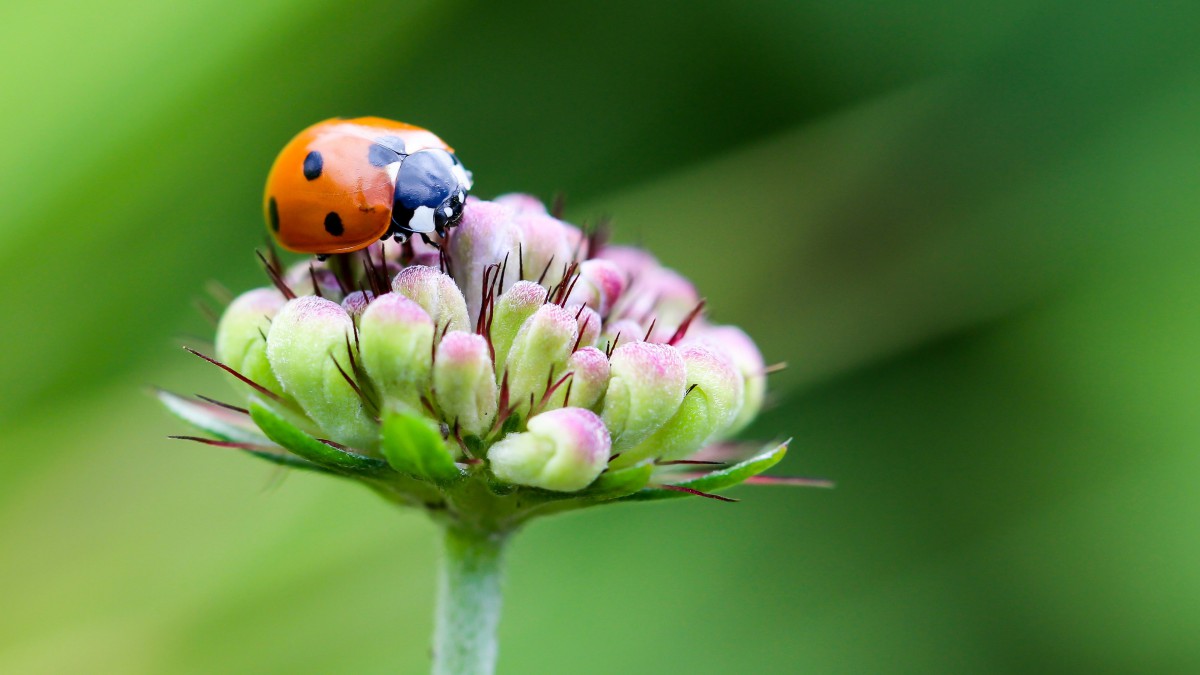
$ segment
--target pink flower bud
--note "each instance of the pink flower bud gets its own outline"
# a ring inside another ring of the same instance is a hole
[[[554,394],[545,408],[549,409],[568,406],[593,409],[607,390],[610,374],[609,361],[603,352],[593,347],[584,347],[573,353],[566,363],[565,372],[573,374]]]
[[[622,452],[635,446],[656,431],[674,415],[684,397],[686,382],[686,366],[680,354],[673,346],[640,342],[620,346],[613,352],[610,362],[611,375],[601,414],[613,437],[614,452]]]
[[[433,368],[433,385],[436,402],[448,424],[452,426],[456,424],[464,435],[481,436],[489,429],[495,420],[498,402],[498,389],[488,346],[483,337],[470,333],[452,331],[445,336],[438,346]]]
[[[614,464],[614,468],[631,465],[650,457],[668,460],[682,459],[696,452],[730,425],[743,404],[743,382],[740,374],[726,357],[704,346],[692,345],[679,350],[687,369],[688,392],[678,410],[667,423],[635,447],[625,452]]]
[[[374,293],[370,291],[354,291],[346,296],[343,300],[341,304],[343,308],[352,319],[357,323],[372,300],[374,300]]]
[[[507,256],[509,260],[508,268],[500,284],[505,288],[518,280],[518,252],[522,234],[513,221],[515,214],[511,208],[499,203],[468,199],[459,225],[452,230],[446,245],[450,254],[454,278],[465,297],[470,320],[475,321],[479,314],[483,296],[483,284],[485,271],[490,265],[503,263]]]
[[[725,431],[724,436],[732,436],[747,426],[757,415],[762,408],[766,392],[766,366],[762,355],[753,341],[745,332],[734,326],[717,326],[705,324],[699,324],[691,329],[685,342],[689,344],[696,343],[702,344],[722,353],[731,361],[744,379],[744,403],[736,416]]]
[[[540,401],[549,384],[564,373],[566,363],[572,353],[578,337],[578,328],[574,315],[558,305],[545,304],[526,320],[517,333],[507,357],[506,368],[511,402],[528,411],[531,398],[535,405]]]
[[[505,292],[495,303],[490,334],[495,353],[496,364],[505,364],[512,343],[521,327],[529,317],[545,304],[547,293],[544,288],[530,281],[519,281]]]
[[[392,281],[392,290],[413,300],[421,306],[433,321],[436,328],[440,331],[448,330],[469,331],[471,326],[464,297],[452,278],[432,267],[418,266],[411,266],[402,270]]]
[[[578,268],[579,278],[567,303],[582,303],[595,310],[602,316],[607,316],[620,298],[626,286],[626,276],[615,263],[607,260],[595,259],[582,262]]]
[[[520,214],[530,213],[544,215],[548,213],[546,208],[542,201],[531,195],[520,193],[508,193],[496,197],[492,202],[504,205],[512,209],[515,213]]]
[[[610,438],[607,428],[593,412],[577,408],[564,408],[542,413],[530,419],[527,424],[528,432],[510,434],[490,449],[488,456],[492,473],[505,482],[563,492],[579,491],[592,483],[606,467],[610,454]]]

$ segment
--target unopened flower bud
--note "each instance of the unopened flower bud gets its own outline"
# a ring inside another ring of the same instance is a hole
[[[298,296],[314,295],[318,289],[324,297],[336,298],[341,296],[341,289],[333,272],[324,262],[315,262],[311,260],[295,264],[286,270],[283,278],[284,284]]]
[[[723,436],[732,436],[747,426],[759,413],[764,402],[766,391],[766,368],[763,356],[751,338],[739,328],[732,326],[699,325],[689,332],[688,343],[704,344],[728,357],[744,379],[744,402],[738,413],[725,431]]]
[[[434,332],[433,321],[422,307],[412,300],[398,293],[386,293],[375,299],[362,314],[359,326],[359,345],[363,366],[385,400],[399,402],[410,408],[420,407],[420,397],[428,390],[431,374],[432,345]]]
[[[456,423],[461,431],[467,436],[482,436],[494,422],[498,403],[498,390],[492,362],[486,340],[477,334],[453,331],[445,336],[438,346],[433,368],[433,386],[437,404],[446,420],[452,425]]]
[[[362,314],[370,303],[375,297],[373,292],[369,291],[354,291],[346,296],[343,300],[341,304],[343,308],[356,324],[358,322]]]
[[[688,392],[679,408],[667,423],[635,447],[625,452],[614,463],[614,468],[631,465],[649,457],[670,460],[680,459],[692,454],[728,427],[739,411],[743,402],[743,381],[741,375],[726,357],[704,346],[693,345],[679,350],[687,369]]]
[[[597,404],[607,388],[610,372],[608,359],[603,352],[593,347],[585,347],[574,352],[568,360],[564,371],[572,374],[570,379],[554,393],[547,405],[547,409],[569,406],[592,409]]]
[[[517,213],[513,221],[520,234],[522,259],[520,266],[524,269],[524,279],[541,279],[544,284],[552,286],[560,282],[575,256],[573,246],[578,240],[568,231],[574,228],[548,215],[531,212]],[[516,261],[510,261],[510,265]]]
[[[605,324],[603,333],[599,339],[599,345],[612,349],[625,345],[644,341],[648,329],[635,321],[628,319],[623,319]]]
[[[217,328],[215,346],[216,358],[253,381],[276,393],[282,393],[283,389],[270,367],[266,353],[267,344],[264,337],[270,329],[273,317],[281,310],[286,301],[280,292],[273,288],[260,288],[243,293],[231,303],[222,315]]]
[[[613,353],[610,362],[610,381],[604,400],[601,416],[612,434],[614,452],[622,452],[637,445],[669,420],[679,407],[685,393],[686,381],[686,366],[678,350],[668,345],[639,342],[618,347]]]
[[[579,491],[592,483],[606,467],[610,454],[610,439],[608,431],[600,419],[590,411],[573,407],[544,412],[530,419],[525,433],[512,433],[491,448],[488,455],[492,472],[500,479],[510,483],[563,492]]]
[[[447,245],[451,259],[454,278],[465,295],[469,315],[472,320],[478,318],[482,302],[484,274],[489,265],[503,263],[507,255],[510,259],[507,271],[500,283],[504,289],[517,280],[519,262],[516,257],[521,239],[520,231],[513,222],[515,212],[507,206],[494,202],[485,202],[469,198],[464,208],[460,224],[451,231]]]
[[[392,285],[393,291],[405,296],[419,304],[433,321],[436,328],[440,331],[450,330],[467,331],[470,327],[465,300],[462,293],[449,276],[432,267],[418,266],[411,266],[402,270],[394,279]]]
[[[510,398],[513,403],[527,408],[531,399],[535,405],[539,402],[549,384],[565,372],[565,364],[571,355],[578,337],[578,328],[574,315],[562,307],[551,303],[542,306],[523,323],[514,340],[506,361]]]
[[[579,340],[578,345],[582,347],[595,345],[600,336],[600,331],[603,323],[599,314],[588,306],[576,305],[567,307],[574,314],[579,328]]]
[[[602,316],[607,316],[620,298],[626,287],[626,276],[614,262],[601,259],[593,259],[582,262],[578,267],[579,278],[567,303],[584,303]]]
[[[522,193],[508,193],[495,197],[492,201],[496,203],[502,204],[512,209],[517,214],[531,213],[536,214],[547,214],[547,209],[543,202],[534,196]]]
[[[351,319],[338,303],[314,296],[306,296],[289,301],[273,319],[267,341],[267,357],[284,390],[300,404],[308,415],[334,441],[361,449],[373,449],[377,444],[377,428],[365,410],[362,399],[346,379],[354,377],[348,347],[353,328]]]
[[[502,294],[494,304],[490,334],[495,354],[495,362],[500,365],[505,363],[513,341],[522,325],[544,304],[547,296],[546,289],[533,282],[520,280]]]

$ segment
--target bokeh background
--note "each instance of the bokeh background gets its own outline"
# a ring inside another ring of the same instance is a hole
[[[1200,4],[1183,2],[814,2],[697,0],[691,3],[427,2],[48,0],[0,8],[0,290],[0,444],[0,673],[417,673],[427,668],[436,542],[433,526],[349,484],[280,472],[234,453],[166,440],[183,429],[145,393],[148,384],[227,397],[225,381],[177,346],[212,331],[192,307],[210,279],[239,291],[263,283],[252,250],[263,241],[259,191],[274,153],[299,129],[326,116],[376,114],[429,126],[451,142],[477,177],[476,194],[564,192],[573,221],[613,215],[618,240],[643,244],[698,283],[716,320],[743,325],[786,370],[771,377],[776,403],[747,436],[797,438],[779,473],[833,477],[836,491],[738,488],[738,505],[696,500],[603,509],[534,524],[512,547],[500,661],[501,673],[1063,673],[1200,672],[1200,39]]]

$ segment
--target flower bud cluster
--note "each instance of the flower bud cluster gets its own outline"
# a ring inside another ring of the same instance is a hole
[[[557,493],[579,492],[596,483],[603,473],[682,460],[746,427],[764,403],[765,371],[762,356],[750,338],[736,327],[712,325],[703,317],[703,302],[690,282],[640,249],[607,245],[549,214],[539,200],[514,193],[489,202],[470,198],[460,223],[438,249],[415,241],[402,246],[377,244],[353,256],[300,264],[290,270],[272,269],[275,286],[248,291],[231,303],[218,324],[215,359],[255,387],[246,389],[251,400],[304,432],[365,462],[390,460],[386,419],[395,413],[420,418],[439,434],[447,457],[466,476],[481,472],[494,486],[525,486]]]

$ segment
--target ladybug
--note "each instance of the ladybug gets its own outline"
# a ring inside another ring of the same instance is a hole
[[[428,242],[430,233],[445,235],[447,229],[457,224],[473,180],[449,146],[427,129],[377,117],[324,120],[302,131],[285,146],[270,169],[263,200],[268,227],[280,245],[291,251],[324,255],[353,252],[389,236],[403,242],[416,233]]]

